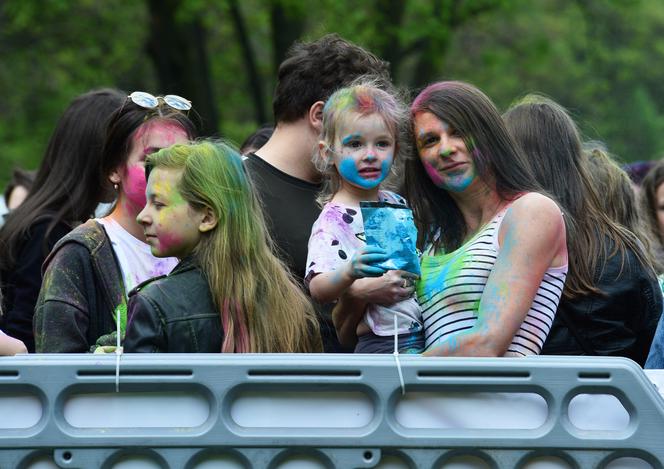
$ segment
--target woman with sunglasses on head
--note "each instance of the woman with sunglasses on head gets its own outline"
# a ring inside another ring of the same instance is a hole
[[[85,352],[103,345],[115,345],[118,337],[114,333],[118,323],[121,337],[126,321],[126,301],[129,291],[146,280],[168,273],[178,263],[176,258],[157,258],[152,255],[136,217],[146,204],[145,193],[146,185],[144,163],[149,154],[178,143],[184,143],[196,137],[194,125],[183,112],[192,107],[186,99],[171,95],[157,98],[144,92],[133,92],[124,105],[113,114],[108,125],[101,166],[102,172],[116,191],[117,200],[110,214],[106,217],[93,219],[78,227],[56,245],[44,264],[44,280],[35,312],[34,325],[37,352]]]
[[[8,215],[0,234],[0,283],[2,290],[2,322],[0,326],[6,333],[23,341],[30,352],[34,352],[33,315],[42,280],[41,269],[44,260],[57,241],[79,224],[90,217],[99,203],[107,200],[108,194],[104,190],[99,170],[102,160],[102,149],[107,121],[111,114],[121,106],[125,95],[117,90],[103,89],[86,93],[74,99],[59,119],[51,136],[33,185],[25,201]]]

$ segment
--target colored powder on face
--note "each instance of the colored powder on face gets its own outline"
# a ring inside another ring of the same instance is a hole
[[[474,168],[471,170],[458,173],[451,176],[450,180],[445,182],[445,188],[453,192],[462,192],[469,187],[475,178],[475,173]]]
[[[430,163],[426,161],[421,161],[424,167],[426,172],[431,180],[434,184],[436,186],[440,188],[444,188],[444,183],[442,177],[438,172],[435,167],[433,167]]]
[[[180,124],[172,121],[157,119],[153,119],[140,126],[135,132],[132,138],[134,145],[144,146],[142,140],[150,134],[157,134],[162,141],[164,147],[170,146],[176,143],[181,142],[183,138],[187,140],[187,134]]]
[[[146,204],[146,199],[145,194],[146,190],[145,171],[143,165],[139,164],[137,164],[126,167],[124,176],[123,177],[123,191],[126,196],[127,202],[127,208],[135,217]]]
[[[358,133],[354,133],[343,137],[342,142],[343,146],[347,144],[354,139],[360,138],[362,136]]]
[[[372,189],[378,186],[387,176],[391,167],[392,159],[391,157],[385,160],[381,164],[381,172],[378,178],[372,179],[368,179],[361,176],[353,159],[351,157],[342,159],[338,169],[341,177],[352,184],[365,189]]]

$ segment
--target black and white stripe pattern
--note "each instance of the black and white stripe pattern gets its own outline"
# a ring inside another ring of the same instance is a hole
[[[435,256],[423,256],[422,261],[423,282],[418,288],[418,300],[422,308],[426,347],[428,348],[437,342],[448,338],[461,331],[469,329],[475,325],[481,296],[498,254],[498,230],[505,212],[502,212],[468,243],[453,253]],[[519,356],[539,354],[550,329],[563,289],[567,271],[567,266],[556,268],[549,268],[545,274],[527,316],[514,337],[505,356]]]

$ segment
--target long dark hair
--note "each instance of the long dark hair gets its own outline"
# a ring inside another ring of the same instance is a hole
[[[569,270],[564,292],[567,299],[581,295],[600,292],[595,286],[595,274],[607,259],[618,253],[625,259],[626,249],[631,249],[644,267],[655,273],[648,255],[635,234],[609,217],[601,207],[599,187],[594,187],[584,164],[581,139],[575,123],[562,106],[543,96],[530,95],[508,110],[504,116],[507,127],[528,156],[528,161],[540,184],[560,202],[568,215],[566,220],[567,240],[569,252]]]
[[[463,82],[450,81],[431,84],[417,96],[411,106],[411,117],[421,112],[429,112],[458,131],[463,137],[467,150],[471,152],[478,176],[504,200],[514,200],[520,193],[533,191],[542,192],[517,145],[509,134],[496,107],[484,93],[472,85]],[[413,209],[419,233],[419,246],[423,247],[428,242],[433,242],[434,249],[438,250],[442,246],[446,252],[459,248],[469,231],[460,210],[447,191],[434,185],[416,155],[405,162],[405,180],[407,197]],[[415,143],[415,136],[411,135],[410,141],[413,146],[413,156],[418,154]],[[440,237],[434,240],[434,236],[440,229]]]
[[[60,118],[50,139],[32,189],[24,202],[9,215],[0,233],[0,269],[6,271],[15,267],[20,246],[33,225],[46,219],[50,220],[44,239],[43,249],[47,250],[46,239],[57,224],[64,223],[73,226],[89,217],[103,197],[103,187],[100,169],[106,124],[112,112],[120,107],[126,95],[115,89],[102,89],[89,92],[74,99]]]

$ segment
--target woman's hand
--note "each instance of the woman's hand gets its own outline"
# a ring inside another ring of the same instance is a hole
[[[379,277],[359,279],[352,284],[349,290],[349,294],[366,302],[386,306],[402,301],[410,297],[414,293],[415,287],[414,283],[418,276],[409,272],[398,270],[391,270]]]

